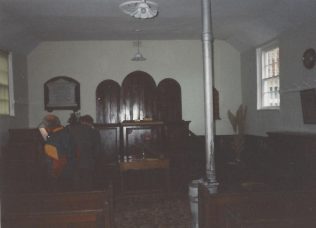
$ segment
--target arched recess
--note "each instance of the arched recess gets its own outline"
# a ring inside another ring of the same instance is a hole
[[[145,118],[152,118],[153,120],[157,119],[156,106],[156,85],[154,79],[149,74],[142,71],[134,71],[126,76],[122,83],[121,90],[121,98],[120,115],[121,121],[128,120],[141,120]]]
[[[120,85],[116,82],[112,80],[104,80],[97,86],[96,93],[96,119],[97,123],[119,123],[120,103]]]
[[[159,83],[157,89],[157,97],[158,95],[157,104],[158,116],[159,120],[168,121],[178,121],[182,120],[182,110],[181,91],[181,87],[179,83],[175,80],[170,78],[166,78]]]

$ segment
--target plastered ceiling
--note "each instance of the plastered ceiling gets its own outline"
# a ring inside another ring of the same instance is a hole
[[[27,53],[41,41],[80,40],[135,40],[138,36],[144,40],[149,39],[153,40],[170,39],[200,39],[202,31],[201,16],[201,0],[154,0],[159,6],[159,15],[153,19],[142,20],[133,18],[123,13],[118,7],[124,0],[0,0],[0,47],[22,51]],[[316,0],[211,0],[214,38],[225,40],[242,52],[272,39],[282,32],[309,22],[316,20]]]

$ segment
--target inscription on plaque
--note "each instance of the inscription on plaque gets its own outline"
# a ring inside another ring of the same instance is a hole
[[[45,94],[45,109],[49,111],[56,109],[74,110],[78,110],[80,108],[79,89],[79,83],[73,79],[63,76],[59,76],[61,77],[56,77],[46,82],[44,86]]]

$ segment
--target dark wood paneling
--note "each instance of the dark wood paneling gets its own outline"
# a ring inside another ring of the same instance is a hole
[[[121,141],[121,129],[120,124],[96,124],[95,127],[99,130],[101,138],[102,148],[101,154],[96,161],[96,176],[97,174],[96,183],[98,187],[106,186],[110,183],[112,183],[114,187],[118,186],[118,169],[117,164],[120,153]]]
[[[245,191],[210,194],[206,186],[200,184],[198,194],[198,204],[199,227],[204,228],[214,227],[219,228],[228,227],[227,219],[231,219],[226,214],[233,208],[236,213],[235,218],[240,220],[238,225],[245,225],[243,226],[232,226],[235,227],[290,227],[316,227],[315,214],[316,196],[315,191],[268,191],[258,190],[254,192]],[[249,223],[244,224],[246,218],[248,219]],[[303,226],[297,225],[299,224],[304,224]],[[250,211],[246,209],[251,209]]]
[[[20,142],[35,142],[42,141],[42,139],[39,130],[36,128],[30,128],[28,129],[24,128],[21,128],[17,129],[10,129],[8,130],[9,134],[9,143]]]
[[[169,122],[182,121],[182,109],[181,86],[176,80],[169,78],[163,79],[157,87],[153,78],[148,73],[141,71],[134,71],[126,76],[123,81],[121,86],[116,82],[112,80],[105,80],[98,85],[96,92],[96,115],[97,123],[120,123],[125,121],[140,120],[156,120]],[[218,96],[215,96],[214,100],[218,100]]]
[[[39,187],[38,183],[42,180],[44,171],[41,161],[42,161],[42,156],[44,156],[43,147],[43,139],[39,133],[38,129],[9,129],[9,141],[5,146],[3,151],[2,170],[1,169],[2,189],[4,191],[14,191],[35,190]]]
[[[159,83],[157,89],[157,96],[158,94],[157,104],[158,118],[159,120],[168,121],[181,121],[182,119],[182,109],[181,92],[181,88],[179,84],[176,80],[170,78],[166,78]]]
[[[293,132],[268,132],[269,137],[269,141],[271,149],[268,154],[270,162],[270,168],[274,173],[274,179],[276,183],[291,184],[295,186],[288,186],[290,187],[295,187],[307,185],[312,183],[316,183],[315,165],[316,159],[316,134],[311,133]]]
[[[312,133],[292,132],[268,132],[268,137],[263,136],[245,135],[246,140],[245,149],[242,154],[241,164],[234,164],[234,155],[231,147],[231,143],[233,139],[233,135],[221,135],[215,137],[215,148],[216,170],[217,178],[222,186],[227,186],[231,187],[232,184],[239,184],[246,181],[257,181],[266,183],[277,189],[303,189],[316,186],[316,176],[315,172],[316,154],[316,134]]]
[[[181,121],[165,122],[164,121],[165,134],[166,138],[166,142],[169,148],[174,147],[180,147],[188,137],[189,135],[189,125],[191,121],[185,121],[179,120]]]
[[[128,156],[131,155],[140,155],[140,156],[144,153],[145,156],[149,157],[155,154],[163,154],[166,152],[162,149],[165,144],[164,140],[163,129],[163,122],[149,122],[145,121],[143,122],[133,122],[129,123],[129,122],[122,123],[123,145],[123,154]]]
[[[120,112],[121,121],[128,120],[141,120],[145,118],[151,118],[155,120],[157,119],[156,102],[156,86],[155,82],[152,77],[148,74],[144,72],[140,71],[135,71],[126,76],[122,83],[121,93]]]
[[[120,85],[116,82],[112,80],[103,80],[98,86],[96,90],[96,109],[97,123],[104,123],[108,124],[113,123],[119,123],[120,103]]]
[[[102,157],[98,160],[101,160],[105,163],[110,163],[115,161],[116,162],[120,153],[120,125],[118,124],[96,124],[95,127],[99,130],[101,138],[102,148]]]

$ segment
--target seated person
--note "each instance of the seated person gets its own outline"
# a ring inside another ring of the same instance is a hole
[[[63,187],[67,188],[71,188],[74,176],[75,158],[74,149],[74,145],[70,135],[67,129],[62,126],[58,117],[54,115],[50,114],[44,117],[39,127],[45,128],[47,135],[44,145],[45,158],[47,171],[47,177],[49,181],[53,186],[49,186],[55,188]]]

